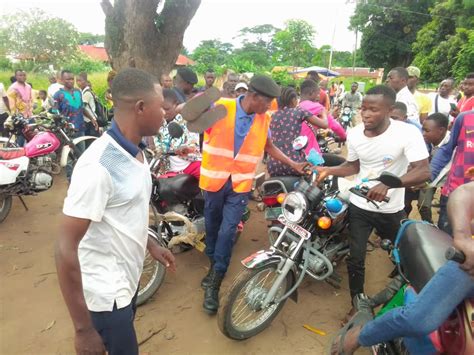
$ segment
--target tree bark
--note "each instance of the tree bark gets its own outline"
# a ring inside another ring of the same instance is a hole
[[[102,0],[101,5],[106,16],[105,23],[105,47],[110,58],[113,69],[117,71],[130,66],[139,68],[158,76],[171,71],[182,48],[184,33],[200,4],[202,0],[115,0],[113,6],[109,0]],[[161,1],[165,1],[161,13],[157,11]]]

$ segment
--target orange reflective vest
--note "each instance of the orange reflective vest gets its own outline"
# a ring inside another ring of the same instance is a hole
[[[256,114],[249,131],[237,155],[234,158],[234,134],[237,104],[235,99],[220,99],[215,105],[221,104],[225,106],[227,110],[227,116],[216,123],[204,136],[204,142],[202,150],[202,157],[200,181],[200,188],[206,191],[213,192],[219,191],[231,176],[233,189],[235,192],[244,193],[251,190],[258,163],[262,157],[266,143],[271,117],[267,113],[263,114]]]

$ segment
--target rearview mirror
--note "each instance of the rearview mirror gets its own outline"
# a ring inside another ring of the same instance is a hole
[[[391,188],[398,188],[402,187],[402,183],[401,179],[397,176],[389,172],[384,171],[377,180],[381,182],[387,186]]]
[[[172,138],[180,138],[184,133],[183,128],[177,123],[173,121],[169,123],[167,127],[169,133]]]
[[[295,151],[299,151],[305,149],[308,143],[308,137],[306,136],[299,136],[293,141],[292,146]]]

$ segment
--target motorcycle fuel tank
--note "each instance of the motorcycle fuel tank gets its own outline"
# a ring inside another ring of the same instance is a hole
[[[59,140],[53,133],[49,132],[40,132],[34,136],[32,140],[25,145],[26,155],[27,157],[31,158],[44,155],[51,153],[55,151],[59,148],[60,144]]]

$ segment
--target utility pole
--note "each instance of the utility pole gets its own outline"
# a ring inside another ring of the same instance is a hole
[[[328,66],[328,70],[331,70],[333,54],[333,48],[334,40],[336,29],[337,20],[336,22],[335,20],[334,25],[333,32],[332,36],[331,45],[329,61]],[[337,15],[337,12],[336,13]],[[337,16],[336,17],[337,19]]]
[[[355,33],[355,42],[353,56],[352,74],[352,78],[354,78],[355,74],[355,70],[356,54],[357,49],[358,35],[358,31],[356,28]]]

